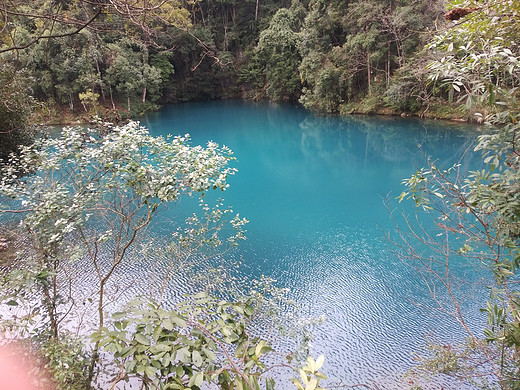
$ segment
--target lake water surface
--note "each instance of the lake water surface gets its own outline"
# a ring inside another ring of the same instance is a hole
[[[398,258],[382,232],[392,230],[392,222],[383,199],[390,199],[390,209],[412,213],[413,207],[398,204],[395,199],[403,189],[400,181],[425,164],[425,155],[431,156],[447,166],[458,159],[471,146],[475,136],[472,128],[414,119],[362,117],[343,118],[318,117],[298,107],[278,104],[226,101],[171,105],[142,119],[142,124],[150,129],[153,135],[190,134],[194,144],[204,144],[209,140],[231,147],[237,159],[234,165],[240,171],[229,180],[230,187],[223,195],[225,202],[249,220],[247,239],[230,255],[242,261],[242,272],[253,277],[266,275],[277,280],[279,286],[291,289],[291,295],[301,307],[304,314],[313,316],[326,315],[327,321],[315,331],[313,355],[326,354],[326,373],[333,383],[355,384],[376,382],[381,389],[403,389],[400,375],[413,364],[413,356],[424,344],[426,335],[436,334],[442,339],[456,340],[463,336],[456,324],[435,312],[418,307],[414,302],[425,302],[429,297],[415,272]],[[476,299],[465,304],[464,310],[477,316],[480,300]]]

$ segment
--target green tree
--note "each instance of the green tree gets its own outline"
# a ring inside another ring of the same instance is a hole
[[[157,53],[151,54],[149,62],[151,67],[160,70],[160,82],[158,87],[156,91],[154,91],[155,96],[153,96],[152,100],[157,100],[161,97],[166,93],[166,86],[172,82],[172,75],[176,72],[170,60],[173,56],[171,52],[161,51]]]
[[[99,137],[94,131],[65,130],[62,137],[38,141],[33,145],[22,149],[19,157],[13,158],[3,171],[1,186],[2,194],[22,202],[23,223],[33,243],[32,251],[28,254],[28,278],[34,280],[34,287],[41,297],[46,326],[52,339],[59,339],[60,327],[68,312],[64,307],[74,301],[72,297],[63,296],[63,287],[57,275],[68,259],[86,255],[90,262],[92,275],[97,275],[98,283],[97,305],[99,328],[104,325],[104,309],[107,287],[115,270],[123,263],[132,245],[164,204],[173,201],[184,194],[202,193],[212,188],[226,189],[226,176],[235,172],[226,166],[230,158],[228,149],[221,150],[211,142],[207,149],[187,146],[185,137],[178,137],[168,142],[163,139],[152,137],[135,123],[124,126],[111,129],[107,136]],[[223,213],[216,215],[206,224],[216,231]],[[236,239],[240,239],[243,220],[232,219],[232,224],[238,231]],[[99,254],[104,247],[113,257],[108,263]],[[199,243],[210,242],[212,237],[206,237],[200,231]],[[21,177],[18,171],[39,173]],[[97,353],[94,349],[94,361]]]
[[[121,0],[79,0],[74,2],[66,0],[61,1],[41,0],[21,0],[14,2],[7,2],[0,11],[2,19],[2,28],[0,38],[0,53],[26,49],[33,45],[43,41],[73,36],[84,30],[97,32],[101,25],[105,31],[120,31],[124,28],[126,33],[138,31],[143,33],[148,43],[153,44],[159,36],[164,35],[164,27],[173,26],[178,29],[185,29],[190,26],[189,13],[183,6],[186,2],[180,0],[141,0],[137,1]],[[193,4],[198,0],[187,2]]]
[[[406,189],[401,198],[412,198],[418,206],[430,211],[440,231],[438,235],[425,235],[414,228],[412,235],[402,234],[404,252],[414,261],[430,291],[445,290],[449,299],[445,301],[434,296],[437,308],[458,321],[469,337],[469,343],[449,349],[432,348],[433,355],[422,360],[422,367],[434,373],[443,373],[470,380],[483,388],[519,389],[520,379],[520,293],[517,286],[520,261],[520,203],[518,142],[520,112],[516,99],[516,87],[520,73],[520,50],[515,43],[520,31],[517,23],[502,15],[518,15],[520,11],[518,2],[491,1],[487,2],[467,2],[455,1],[450,4],[451,11],[447,15],[447,19],[464,18],[433,39],[429,49],[443,52],[438,61],[431,64],[431,79],[445,84],[469,106],[476,103],[489,111],[486,120],[493,125],[488,134],[479,137],[475,150],[482,152],[483,168],[465,175],[459,165],[446,169],[439,167],[433,162],[405,181]],[[482,312],[487,318],[487,329],[476,329],[465,317],[461,308],[461,298],[454,282],[453,265],[460,262],[477,267],[486,266],[490,276],[481,288],[490,290],[490,297]],[[415,234],[421,244],[432,245],[442,257],[421,255],[412,239]]]
[[[87,50],[92,49],[92,56],[96,55],[97,48],[92,43],[92,37],[84,33],[80,33],[73,36],[61,37],[35,44],[25,51],[20,53],[8,53],[3,56],[17,65],[26,67],[34,77],[33,88],[35,97],[40,100],[53,101],[59,104],[66,104],[73,111],[78,102],[78,93],[91,89],[100,91],[101,82],[99,73],[95,66],[95,62],[90,60]]]
[[[103,54],[106,49],[104,46],[102,41],[98,35],[89,31],[80,32],[77,39],[81,39],[80,36],[83,36],[84,41],[82,45],[81,54],[78,59],[78,64],[79,72],[77,82],[80,89],[84,92],[88,92],[89,90],[101,96],[103,102],[106,101],[105,89],[104,70],[105,65],[103,59]]]
[[[432,27],[434,22],[440,14],[435,2],[425,1],[407,1],[401,2],[387,1],[379,2],[367,0],[359,0],[349,6],[349,16],[345,20],[349,33],[344,47],[346,59],[355,66],[350,66],[350,72],[354,77],[359,74],[369,94],[372,92],[373,84],[384,80],[387,87],[394,70],[400,68],[411,54],[422,47],[421,36],[420,32]]]
[[[321,1],[312,1],[309,6],[309,11],[305,17],[299,38],[299,47],[303,58],[299,67],[300,74],[303,84],[302,95],[299,100],[306,108],[322,112],[333,113],[337,112],[339,105],[343,103],[346,79],[344,70],[337,67],[335,63],[337,46],[342,42],[344,32],[341,27],[340,6],[336,5],[327,6]]]
[[[127,110],[131,111],[131,100],[140,95],[140,102],[145,104],[148,94],[157,100],[161,82],[161,70],[149,64],[149,55],[147,47],[144,44],[124,38],[119,41],[108,45],[109,52],[111,57],[108,61],[109,66],[106,72],[107,82],[110,88],[114,87],[114,89],[127,99]]]
[[[33,108],[33,100],[30,91],[30,78],[25,70],[17,70],[13,67],[7,64],[2,64],[0,67],[0,82],[3,87],[0,92],[0,161],[6,161],[11,152],[16,152],[20,146],[32,142],[33,132],[29,126],[29,118]]]
[[[257,50],[262,64],[265,70],[265,89],[270,99],[277,100],[296,100],[300,92],[301,86],[298,68],[301,59],[298,48],[297,28],[298,23],[290,9],[281,8],[272,18],[268,28],[261,32]]]

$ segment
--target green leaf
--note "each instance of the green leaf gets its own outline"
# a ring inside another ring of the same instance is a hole
[[[266,390],[275,390],[275,380],[272,378],[268,378],[265,380],[266,384]]]
[[[180,390],[184,390],[185,388],[184,386],[172,381],[171,381],[165,385],[164,390],[173,389]]]
[[[492,84],[489,84],[488,88],[489,90],[489,104],[493,105],[495,102],[495,96],[494,89]]]
[[[136,360],[130,360],[125,363],[126,372],[133,373],[135,369],[137,362]]]
[[[145,369],[149,366],[143,365],[145,364],[141,364],[137,365],[137,366],[135,370],[137,374],[144,375],[145,373]]]
[[[116,312],[112,314],[112,318],[115,320],[119,320],[128,317],[129,313],[125,312]]]
[[[164,343],[159,343],[150,348],[150,351],[153,353],[163,352],[167,352],[171,351],[172,347],[168,344]]]
[[[264,347],[266,343],[265,340],[261,340],[257,345],[255,349],[255,355],[258,357],[260,357],[262,352],[261,351],[263,347]]]
[[[317,378],[325,380],[329,378],[324,374],[319,372],[316,372],[315,375]]]
[[[248,370],[252,368],[254,366],[255,362],[254,360],[250,360],[246,362],[244,366],[244,370]]]
[[[254,310],[252,306],[248,305],[246,305],[244,309],[245,314],[248,316],[252,316],[254,314]]]
[[[191,387],[195,386],[199,387],[203,384],[204,378],[203,372],[199,372],[201,371],[197,372],[190,378],[190,380],[188,386]]]
[[[197,372],[195,376],[195,379],[194,384],[198,387],[202,386],[204,379],[204,377],[203,372]]]
[[[307,359],[307,364],[311,372],[315,372],[317,370],[316,367],[314,359],[310,356]]]
[[[173,316],[170,318],[173,323],[178,326],[182,328],[186,328],[187,324],[185,320],[182,318],[177,316]]]
[[[236,388],[236,390],[244,390],[244,386],[242,380],[238,376],[236,377],[235,377],[234,381],[233,381]]]
[[[124,359],[131,355],[135,352],[135,348],[133,347],[126,347],[128,348],[124,348],[120,353],[120,357],[123,359]]]
[[[153,378],[156,374],[157,373],[157,369],[151,366],[148,366],[144,368],[144,372],[149,378]]]
[[[473,103],[472,99],[470,95],[468,95],[466,101],[465,105],[466,109],[470,110],[473,104]]]
[[[147,337],[141,333],[137,333],[134,335],[134,339],[139,343],[145,345],[150,345],[150,341],[148,337]]]
[[[256,376],[249,376],[249,381],[253,387],[254,390],[260,390],[260,387],[257,379]]]
[[[170,331],[174,329],[174,326],[172,320],[169,318],[165,318],[162,322],[162,327]]]
[[[229,326],[225,326],[221,329],[221,333],[225,336],[229,337],[232,333],[232,328]]]
[[[301,369],[299,370],[300,378],[302,379],[302,383],[305,385],[307,385],[308,381],[309,381],[306,373]]]
[[[216,356],[211,350],[204,348],[202,348],[202,350],[209,360],[214,361],[216,360]]]
[[[176,355],[179,360],[184,363],[190,363],[191,361],[190,357],[191,355],[189,349],[185,347],[183,347],[177,351],[177,355]]]
[[[195,350],[192,353],[192,361],[197,367],[201,367],[203,362],[203,359],[199,351]]]
[[[304,388],[301,382],[296,379],[292,379],[293,384],[297,387],[298,390],[304,390]]]

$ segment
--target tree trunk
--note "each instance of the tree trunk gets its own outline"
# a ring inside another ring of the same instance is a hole
[[[225,23],[224,28],[224,50],[227,50],[227,26]]]
[[[147,83],[148,81],[146,75],[146,67],[148,63],[149,57],[148,51],[147,48],[143,48],[142,51],[142,76],[143,82],[142,99],[142,103],[146,103],[147,87]]]
[[[115,104],[113,99],[112,90],[111,86],[109,86],[110,97],[113,110],[116,110]]]
[[[371,68],[370,59],[370,55],[367,51],[367,72],[368,90],[368,95],[371,95]]]
[[[105,101],[106,103],[106,98],[103,86],[101,81],[101,83],[99,86],[101,94],[104,103]],[[95,64],[96,62],[96,67],[98,74],[98,75],[100,78],[100,80],[102,80],[101,75],[101,73],[98,59],[96,57]]]
[[[199,3],[199,7],[198,8],[200,12],[201,16],[202,23],[204,27],[206,27],[206,23],[203,10],[201,5]]]
[[[390,83],[390,74],[391,64],[390,47],[390,43],[388,43],[387,61],[386,72],[386,84],[387,88],[389,87]]]
[[[58,322],[56,316],[56,309],[55,298],[50,291],[49,286],[43,285],[42,288],[44,295],[44,304],[48,313],[49,317],[49,325],[51,333],[51,339],[58,340],[59,331],[58,330]]]
[[[255,16],[255,21],[257,21],[258,17],[259,1],[260,0],[256,0]]]
[[[98,339],[95,344],[92,352],[92,356],[89,364],[87,382],[90,388],[91,388],[94,377],[95,368],[96,364],[99,359],[99,353],[100,343]],[[104,324],[104,315],[103,311],[104,307],[104,295],[105,281],[102,279],[100,282],[99,298],[98,303],[98,332],[100,332]]]

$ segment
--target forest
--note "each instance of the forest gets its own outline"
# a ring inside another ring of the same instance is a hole
[[[18,8],[6,13],[7,26],[3,29],[3,52],[4,72],[24,70],[33,99],[44,105],[37,110],[42,116],[58,107],[67,107],[72,111],[95,111],[99,108],[122,109],[131,116],[162,103],[234,97],[299,102],[307,108],[324,113],[346,113],[358,110],[372,112],[383,106],[402,112],[416,113],[425,111],[433,95],[442,99],[443,93],[428,87],[424,68],[428,58],[423,48],[431,32],[440,24],[444,24],[443,1],[244,1],[215,1],[167,2],[169,8],[157,6],[163,2],[149,2],[150,11],[129,10],[127,15],[118,8],[102,10],[89,2],[56,1],[31,3],[18,2]],[[56,36],[52,39],[42,39],[39,34]],[[76,35],[70,33],[81,28]],[[364,105],[356,106],[362,100]]]
[[[520,389],[520,294],[517,271],[520,264],[519,120],[518,89],[520,82],[520,3],[515,0],[279,0],[0,0],[0,174],[1,214],[16,218],[16,227],[7,218],[0,235],[0,316],[15,307],[25,313],[0,319],[0,333],[19,340],[23,357],[12,358],[33,364],[33,389],[114,389],[129,381],[143,389],[275,389],[319,390],[327,388],[327,377],[321,372],[327,357],[309,354],[312,329],[321,319],[299,319],[304,327],[283,329],[279,322],[290,302],[283,289],[267,278],[236,287],[224,266],[208,272],[207,288],[173,307],[163,306],[162,295],[180,270],[196,268],[222,256],[244,240],[247,220],[221,204],[206,204],[206,194],[227,189],[235,158],[229,149],[211,142],[204,146],[192,146],[188,136],[156,138],[134,120],[169,103],[224,99],[264,100],[297,104],[319,115],[381,114],[463,120],[485,124],[487,130],[479,137],[474,149],[482,154],[482,170],[461,175],[457,165],[446,169],[431,161],[405,181],[399,201],[410,201],[433,217],[447,241],[439,240],[410,225],[397,225],[391,240],[404,258],[413,259],[434,299],[438,288],[447,291],[450,302],[435,302],[467,332],[467,340],[454,348],[430,344],[430,356],[418,359],[417,370],[426,375],[448,375],[478,388]],[[173,230],[169,242],[149,243],[165,262],[156,270],[159,281],[149,296],[137,298],[108,313],[115,275],[147,239],[146,232],[164,209],[187,197],[199,198],[199,215],[187,218],[185,229]],[[460,312],[460,303],[452,289],[448,260],[456,256],[479,262],[489,269],[489,299],[480,314],[488,321],[481,334],[471,333]],[[69,330],[80,307],[72,292],[73,260],[86,259],[97,290],[83,303],[94,313],[82,336]],[[56,138],[39,135],[42,124],[91,124],[87,127],[67,128]],[[296,350],[279,352],[271,340],[290,334],[298,341]],[[416,248],[417,243],[434,248],[440,259],[425,258]],[[290,371],[288,383],[275,382],[274,369]],[[373,384],[341,384],[342,388],[380,389]],[[273,332],[270,340],[254,332],[261,325]],[[448,243],[452,233],[464,244],[456,249]]]

